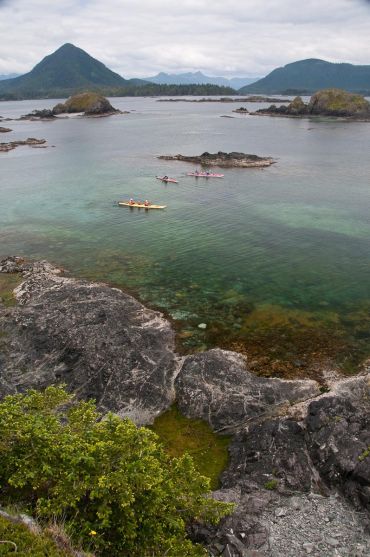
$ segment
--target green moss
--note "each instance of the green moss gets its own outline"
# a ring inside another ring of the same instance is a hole
[[[370,445],[360,456],[359,454],[358,460],[361,462],[370,456]]]
[[[7,306],[15,305],[16,301],[14,296],[13,291],[22,281],[22,276],[18,273],[0,273],[0,297],[3,303]]]
[[[200,472],[211,479],[211,488],[216,490],[219,486],[219,479],[220,475],[227,465],[228,459],[228,447],[231,437],[218,435],[213,432],[206,422],[199,420],[192,420],[187,418],[180,413],[175,404],[167,411],[156,419],[152,428],[159,436],[167,452],[172,456],[180,456],[186,452],[191,455]]]
[[[276,490],[278,486],[279,483],[277,479],[271,479],[264,484],[264,488],[268,490]]]
[[[64,549],[59,549],[51,538],[45,534],[36,534],[32,532],[25,526],[21,524],[15,524],[0,516],[0,540],[10,542],[10,543],[0,543],[0,556],[8,556],[15,554],[19,557],[66,557],[72,555]]]

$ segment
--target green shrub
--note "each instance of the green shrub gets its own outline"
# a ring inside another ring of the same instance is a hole
[[[131,421],[109,414],[104,418],[97,412],[93,402],[76,402],[62,387],[49,387],[43,393],[32,390],[24,395],[7,396],[0,405],[0,492],[4,501],[19,503],[43,519],[62,518],[73,538],[87,548],[104,555],[157,556],[165,554],[169,557],[206,555],[202,546],[193,545],[186,537],[186,523],[193,520],[217,523],[222,516],[231,512],[232,506],[209,498],[209,480],[198,473],[190,456],[186,455],[179,458],[170,458],[162,448],[155,433],[145,428],[137,428]]]

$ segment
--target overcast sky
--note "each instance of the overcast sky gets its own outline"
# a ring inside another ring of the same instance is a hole
[[[211,75],[242,76],[263,76],[276,67],[301,59],[315,57],[337,62],[344,61],[359,64],[370,64],[370,1],[364,0],[228,0],[0,0],[0,74],[27,72],[40,60],[66,42],[70,42],[82,48],[125,77],[141,77],[153,75],[160,71],[173,73],[200,70]]]

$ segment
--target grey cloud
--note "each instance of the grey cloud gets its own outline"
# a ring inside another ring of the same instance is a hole
[[[303,58],[314,57],[337,61],[370,64],[368,37],[370,33],[369,0],[305,0],[304,6],[296,0],[234,0],[186,0],[176,3],[171,0],[63,0],[54,3],[49,0],[0,0],[2,19],[6,24],[2,29],[2,39],[0,49],[0,73],[25,72],[41,59],[65,42],[72,42],[126,77],[150,75],[162,70],[173,72],[199,69],[212,74],[243,75],[264,75],[275,67]]]

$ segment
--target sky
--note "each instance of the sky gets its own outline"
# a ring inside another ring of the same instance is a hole
[[[319,58],[335,62],[348,62],[356,64],[370,64],[370,1],[365,0],[281,0],[40,0],[0,0],[0,74],[26,73],[46,55],[51,53],[67,41],[83,49],[124,77],[148,77],[161,71],[176,73],[200,70],[209,75],[236,76],[264,76],[275,68],[297,60],[308,58]]]

